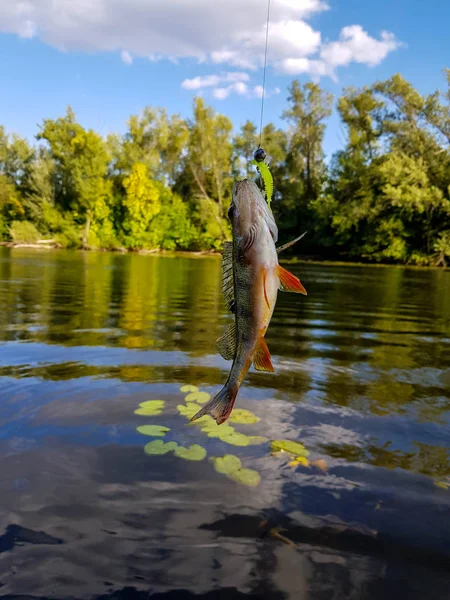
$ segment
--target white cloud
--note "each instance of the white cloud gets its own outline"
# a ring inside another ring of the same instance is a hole
[[[217,88],[213,90],[213,94],[215,98],[222,100],[227,98],[229,95],[231,91],[230,87],[226,88]]]
[[[214,89],[213,92],[214,97],[221,100],[225,99],[233,92],[239,95],[243,96],[248,94],[248,85],[241,81],[237,81],[233,83],[226,87],[219,87]]]
[[[132,57],[144,57],[153,61],[169,59],[175,62],[188,58],[206,64],[224,65],[247,71],[254,71],[262,66],[264,55],[266,16],[266,4],[260,0],[228,0],[222,3],[206,0],[64,0],[0,0],[0,32],[12,33],[25,38],[38,37],[46,43],[59,49],[95,52],[112,51],[120,53],[125,63],[131,64]],[[321,33],[306,22],[310,17],[330,8],[324,0],[271,0],[271,17],[269,35],[269,64],[279,72],[292,75],[308,74],[314,77],[333,76],[337,68],[356,62],[375,66],[400,45],[392,33],[382,32],[378,39],[370,36],[360,25],[351,25],[343,28],[337,41],[323,41]],[[227,89],[233,82],[220,80],[206,87]],[[200,91],[203,86],[191,87],[184,80],[183,88]],[[239,93],[235,88],[228,92]]]
[[[129,65],[132,64],[133,60],[133,59],[129,52],[125,51],[122,51],[121,54],[121,59],[124,63]]]
[[[203,76],[198,76],[194,78],[184,80],[181,85],[184,89],[191,90],[197,90],[217,86],[222,83],[235,82],[244,82],[249,80],[249,75],[244,72],[227,72],[220,74],[215,74]]]
[[[359,25],[345,26],[341,31],[339,41],[333,42],[326,44],[321,48],[320,55],[323,61],[328,65],[334,68],[338,66],[345,66],[352,62],[362,63],[370,66],[374,66],[378,64],[386,57],[388,53],[398,48],[400,44],[392,33],[382,31],[380,41],[372,37]]]
[[[263,87],[260,85],[255,85],[253,89],[253,96],[257,98],[262,98],[263,94]],[[264,95],[266,99],[267,98],[273,95],[277,95],[281,93],[281,89],[277,87],[272,90],[266,90]]]

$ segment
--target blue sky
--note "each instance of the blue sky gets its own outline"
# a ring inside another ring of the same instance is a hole
[[[260,98],[266,5],[265,0],[230,0],[218,3],[211,0],[121,0],[11,0],[0,5],[0,60],[3,86],[0,96],[0,124],[30,139],[36,134],[43,118],[55,118],[63,114],[67,105],[71,105],[81,123],[102,133],[124,132],[128,115],[140,112],[145,105],[164,106],[169,111],[189,117],[195,93],[202,93],[208,103],[231,118],[237,128],[247,119],[259,122]],[[445,88],[441,69],[450,65],[449,2],[413,0],[379,0],[375,3],[356,0],[272,0],[265,119],[283,125],[280,116],[285,106],[287,88],[293,78],[318,80],[323,87],[338,96],[343,87],[365,85],[399,72],[423,93]],[[329,154],[346,143],[343,131],[336,116],[329,121],[324,150]]]

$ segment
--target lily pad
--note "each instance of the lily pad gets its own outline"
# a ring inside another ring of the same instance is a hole
[[[260,418],[250,411],[243,409],[234,409],[232,413],[229,418],[229,421],[233,423],[246,424],[251,424],[260,421]]]
[[[223,457],[218,457],[214,459],[214,467],[217,472],[224,474],[229,474],[235,471],[240,469],[242,465],[241,460],[237,457],[233,455],[228,454]]]
[[[232,472],[228,474],[228,477],[244,485],[251,487],[255,487],[259,485],[261,478],[258,472],[247,468],[243,468]]]
[[[210,393],[200,391],[196,391],[189,394],[185,397],[186,402],[196,402],[202,404],[206,403],[211,397]]]
[[[154,440],[154,441],[147,443],[144,448],[145,453],[151,455],[162,455],[166,454],[171,451],[175,450],[177,446],[177,442],[169,442],[165,443],[161,440]]]
[[[196,392],[198,391],[198,387],[197,386],[188,384],[189,385],[184,385],[180,387],[180,391],[184,393],[192,392]]]
[[[165,404],[165,402],[161,400],[150,400],[152,401],[147,401],[140,404],[140,408],[135,411],[135,414],[139,415],[148,416],[156,416],[161,414]]]
[[[296,467],[300,465],[303,466],[308,467],[310,463],[309,462],[307,458],[303,456],[299,456],[294,459],[294,460],[290,462],[288,466],[291,467]]]
[[[136,428],[138,432],[144,435],[155,437],[164,437],[169,430],[170,432],[170,428],[164,426],[156,425],[143,425]]]
[[[298,442],[287,440],[273,440],[271,443],[271,452],[283,451],[287,452],[295,456],[302,456],[306,457],[309,455],[309,451],[305,447],[304,445]]]
[[[261,436],[248,436],[249,444],[250,445],[257,445],[265,443],[269,441],[268,438]]]
[[[222,437],[233,434],[235,432],[234,428],[226,424],[219,425],[212,419],[208,422],[200,429],[210,437],[217,437],[221,438]]]
[[[235,432],[228,435],[219,436],[222,441],[229,444],[237,446],[248,446],[250,442],[249,441],[249,437],[241,433]]]
[[[450,486],[450,483],[445,481],[434,481],[434,485],[439,488],[441,489],[448,490]]]
[[[196,413],[197,411],[201,409],[201,406],[195,403],[191,403],[187,405],[177,405],[177,408],[180,413],[181,414],[189,419],[193,417]]]
[[[177,446],[174,453],[177,457],[182,458],[187,460],[200,461],[205,458],[207,453],[204,447],[199,445],[195,444],[188,447],[190,448],[185,448],[181,446]]]

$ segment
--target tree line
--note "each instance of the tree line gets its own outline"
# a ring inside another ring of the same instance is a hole
[[[249,120],[235,133],[230,119],[218,113],[197,96],[194,101],[191,119],[169,114],[162,108],[146,107],[140,115],[130,116],[125,134],[104,137],[80,124],[71,108],[59,119],[44,119],[36,136],[37,144],[32,146],[24,139],[0,127],[0,239],[26,243],[51,238],[61,246],[71,248],[194,250],[220,250],[224,240],[231,238],[227,213],[233,181],[244,176],[256,177],[250,161],[259,141],[257,127]],[[346,88],[336,102],[343,138],[342,146],[326,164],[323,149],[324,132],[336,99],[315,83],[292,81],[282,118],[286,126],[280,129],[269,123],[263,128],[263,145],[270,158],[275,187],[273,206],[282,241],[307,230],[301,253],[320,258],[445,265],[450,258],[450,70],[445,70],[447,91],[422,95],[400,75],[362,88]]]

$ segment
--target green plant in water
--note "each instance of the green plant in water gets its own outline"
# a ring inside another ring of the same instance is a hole
[[[187,405],[177,405],[177,409],[180,413],[182,415],[189,419],[201,408],[201,406],[195,403],[190,403]]]
[[[157,416],[161,414],[163,409],[165,405],[165,402],[161,400],[151,400],[139,404],[140,408],[135,411],[135,414],[145,416]]]
[[[158,437],[164,437],[169,430],[170,432],[170,428],[164,426],[156,425],[145,425],[137,427],[137,431],[142,434],[147,436]]]
[[[261,478],[258,472],[250,469],[244,468],[232,472],[227,476],[239,483],[245,485],[249,487],[255,487],[259,485]]]
[[[309,452],[304,445],[298,442],[287,440],[272,440],[271,443],[271,451],[276,452],[283,451],[293,455],[296,457],[305,457],[309,456]]]
[[[242,409],[234,409],[232,413],[229,418],[229,421],[233,423],[244,424],[252,424],[260,421],[260,418],[255,415],[255,414],[248,410]]]
[[[237,432],[235,432],[228,435],[220,436],[221,441],[232,445],[239,446],[246,446],[250,445],[249,437],[244,434]]]
[[[206,457],[207,453],[204,447],[199,445],[195,444],[187,448],[179,446],[174,450],[174,454],[178,457],[186,460],[199,461],[203,460]]]
[[[180,387],[180,391],[184,393],[195,392],[199,391],[197,386],[188,384]]]
[[[229,474],[240,469],[242,465],[241,460],[237,457],[229,454],[222,457],[217,457],[213,459],[214,467],[217,472],[228,475]]]
[[[259,445],[265,443],[269,441],[268,438],[261,436],[247,436],[249,441],[249,445]]]
[[[154,441],[147,443],[144,448],[145,453],[151,455],[163,455],[176,449],[178,445],[176,442],[169,442],[165,443],[161,440],[154,440]]]
[[[200,391],[196,391],[189,394],[185,397],[185,401],[188,402],[196,402],[200,404],[203,404],[207,402],[211,397],[210,393]]]

